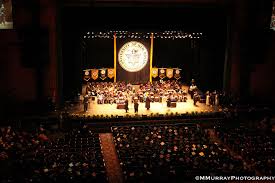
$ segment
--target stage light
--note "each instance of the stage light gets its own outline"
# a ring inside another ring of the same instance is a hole
[[[86,36],[83,37],[86,38]]]

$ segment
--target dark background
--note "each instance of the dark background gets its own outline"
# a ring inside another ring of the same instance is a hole
[[[204,36],[200,39],[162,39],[158,38],[154,39],[153,66],[160,67],[178,67],[182,69],[182,76],[181,81],[189,84],[192,78],[196,80],[199,87],[203,90],[207,90],[222,89],[224,63],[225,55],[226,33],[226,9],[210,6],[206,9],[201,7],[187,6],[181,6],[135,7],[128,6],[124,7],[117,7],[113,8],[107,7],[96,7],[72,9],[68,8],[64,9],[62,16],[63,18],[63,34],[64,38],[63,45],[64,71],[64,94],[69,97],[81,89],[83,69],[92,68],[113,67],[113,40],[104,38],[100,39],[98,38],[83,41],[82,37],[87,32],[97,31],[118,30],[136,31],[143,32],[173,30],[188,32],[202,32]],[[119,51],[119,44],[117,48]]]

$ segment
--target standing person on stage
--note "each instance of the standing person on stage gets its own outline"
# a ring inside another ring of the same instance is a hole
[[[145,106],[147,109],[148,111],[150,108],[150,98],[148,96],[146,99]]]
[[[210,92],[208,90],[206,93],[206,105],[209,106],[210,104]]]
[[[89,96],[87,93],[84,97],[83,104],[84,102],[84,112],[87,112],[88,110]]]
[[[200,99],[200,97],[198,91],[195,91],[193,96],[194,106],[198,106],[196,104]]]
[[[194,92],[197,91],[197,86],[196,85],[192,83],[190,87],[189,88],[189,92],[191,96],[191,100],[192,98],[193,100]]]
[[[129,107],[129,105],[128,107],[129,102],[127,98],[125,101],[125,109],[126,113],[128,113]]]
[[[134,103],[134,107],[135,113],[138,113],[138,109],[139,105],[138,100],[135,100]]]

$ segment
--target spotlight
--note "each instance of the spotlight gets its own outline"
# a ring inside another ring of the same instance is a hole
[[[88,36],[90,33],[91,32],[87,32]]]

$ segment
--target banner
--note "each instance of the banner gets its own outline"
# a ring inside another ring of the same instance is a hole
[[[93,79],[94,80],[98,79],[98,69],[91,69],[92,80]]]
[[[167,67],[166,73],[166,75],[170,80],[173,76],[173,69],[169,69]]]
[[[158,77],[158,68],[152,68],[152,77],[154,78]]]
[[[116,80],[119,81],[123,81],[129,83],[145,83],[149,81],[150,81],[150,60],[149,62],[150,54],[150,39],[146,38],[142,39],[143,38],[134,39],[136,38],[119,38],[121,39],[116,39],[117,46],[116,55],[117,60],[116,67]]]
[[[177,80],[181,78],[180,73],[180,69],[176,68],[178,69],[175,69],[174,78]]]
[[[160,79],[162,79],[166,77],[165,73],[165,69],[163,68],[159,68],[159,75]]]
[[[107,68],[107,72],[108,78],[112,79],[114,76],[114,69],[110,69],[112,68],[108,69]]]
[[[90,70],[84,70],[84,74],[83,78],[85,81],[89,81],[91,77]]]
[[[106,69],[104,68],[102,69],[100,69],[100,79],[105,80],[107,76],[106,75]]]

